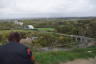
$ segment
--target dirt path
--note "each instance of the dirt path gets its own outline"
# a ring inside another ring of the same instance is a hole
[[[80,59],[69,62],[63,63],[59,63],[62,64],[96,64],[96,58],[94,59]]]

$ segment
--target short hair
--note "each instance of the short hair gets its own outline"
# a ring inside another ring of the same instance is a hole
[[[8,37],[8,41],[14,41],[14,40],[18,42],[21,40],[21,36],[20,33],[16,32],[11,32]]]

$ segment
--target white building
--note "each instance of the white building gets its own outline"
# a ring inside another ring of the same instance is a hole
[[[25,28],[30,29],[34,29],[34,26],[30,25],[26,25],[28,26]]]
[[[24,22],[18,22],[20,21],[16,20],[13,22],[18,25],[21,25],[22,27],[23,23]]]

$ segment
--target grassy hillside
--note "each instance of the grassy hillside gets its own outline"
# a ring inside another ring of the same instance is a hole
[[[59,64],[61,62],[66,62],[71,61],[77,59],[83,59],[94,58],[96,55],[96,47],[94,46],[95,47],[91,47],[83,49],[84,48],[80,49],[76,49],[69,51],[58,51],[44,52],[37,52],[36,54],[36,52],[32,55],[35,55],[36,59],[36,61],[40,64]]]

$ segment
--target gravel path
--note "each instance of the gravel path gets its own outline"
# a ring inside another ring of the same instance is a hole
[[[69,62],[63,63],[59,63],[62,64],[96,64],[96,58],[94,59],[80,59]]]

